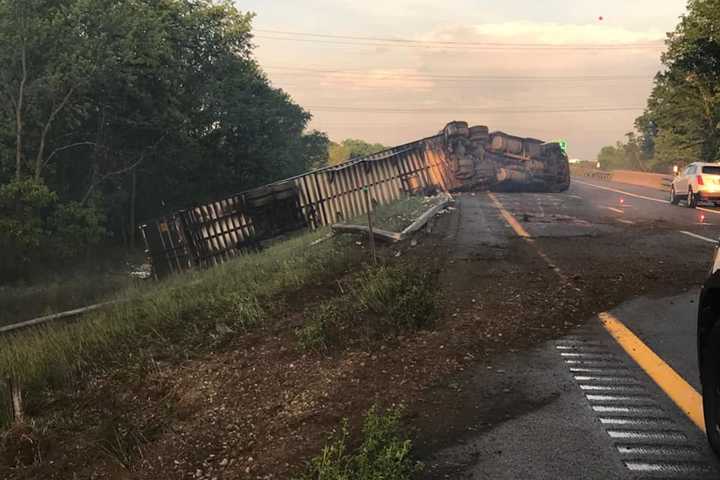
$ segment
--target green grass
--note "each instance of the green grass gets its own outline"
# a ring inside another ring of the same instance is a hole
[[[17,379],[25,388],[28,411],[32,410],[33,393],[54,386],[62,386],[69,377],[111,364],[125,365],[131,359],[136,362],[148,350],[155,354],[181,358],[191,353],[197,347],[222,340],[220,332],[235,332],[250,328],[268,319],[268,299],[281,291],[300,287],[313,278],[346,270],[350,261],[343,244],[333,240],[310,247],[310,243],[326,234],[325,229],[281,242],[257,254],[248,255],[208,270],[189,273],[146,287],[130,289],[121,295],[129,301],[104,311],[94,312],[74,323],[33,330],[10,337],[0,338],[0,379],[10,377]],[[0,402],[8,396],[0,383]],[[0,404],[0,416],[6,410]]]
[[[338,431],[324,448],[321,453],[310,461],[302,480],[408,480],[422,469],[422,465],[412,460],[411,454],[412,442],[401,433],[401,409],[390,410],[382,414],[374,406],[366,415],[362,429],[360,446],[351,452],[348,445],[351,440],[346,419],[342,424]]]
[[[388,204],[375,207],[373,214],[373,223],[377,228],[394,232],[400,232],[410,225],[414,220],[433,205],[432,201],[423,196],[406,196],[395,202]],[[352,219],[347,223],[363,225],[367,224],[367,216],[360,216]]]
[[[432,324],[437,317],[436,294],[436,273],[426,265],[413,262],[406,264],[390,264],[372,267],[352,275],[339,283],[343,294],[306,309],[304,326],[296,331],[300,347],[306,350],[322,351],[357,340],[368,340],[395,336],[403,332],[416,330]]]

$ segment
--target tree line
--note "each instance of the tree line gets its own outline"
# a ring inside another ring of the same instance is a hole
[[[106,240],[134,245],[138,222],[172,210],[226,195],[295,174],[327,162],[329,142],[324,133],[306,130],[312,116],[280,89],[275,89],[253,56],[252,14],[239,11],[230,0],[0,0],[0,239],[0,278],[8,279],[20,274],[29,263],[77,256],[90,246]]]
[[[625,141],[603,148],[597,158],[603,168],[626,168],[670,173],[673,165],[683,166],[694,161],[713,162],[720,161],[720,0],[689,0],[687,11],[674,31],[668,34],[666,42],[667,50],[662,57],[663,70],[656,75],[653,89],[644,112],[635,122],[636,131],[628,134]]]

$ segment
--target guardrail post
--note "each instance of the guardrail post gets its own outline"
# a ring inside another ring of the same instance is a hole
[[[364,190],[367,212],[368,221],[369,239],[369,244],[371,252],[374,266],[377,265],[377,258],[375,246],[375,241],[373,229],[372,216],[372,203],[370,199],[369,189],[366,185],[363,190]]]
[[[8,391],[10,396],[10,406],[11,420],[15,423],[22,423],[24,419],[22,389],[19,383],[12,378],[8,378],[6,382]]]

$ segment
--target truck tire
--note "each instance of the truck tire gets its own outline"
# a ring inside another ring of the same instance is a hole
[[[444,129],[445,138],[448,139],[456,137],[469,137],[469,128],[467,122],[459,121],[454,121],[449,123],[448,123]]]
[[[496,151],[518,155],[522,154],[523,150],[523,143],[521,139],[510,136],[499,131],[498,133],[494,134],[491,141],[491,148]]]
[[[720,456],[720,324],[716,323],[704,339],[702,339],[702,358],[700,367],[703,398],[704,418],[708,440],[715,454]]]
[[[474,126],[469,128],[469,135],[471,142],[476,142],[486,144],[489,140],[489,130],[487,126]]]

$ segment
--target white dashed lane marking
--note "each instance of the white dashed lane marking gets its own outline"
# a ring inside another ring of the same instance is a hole
[[[686,231],[679,231],[679,233],[710,243],[717,244],[718,240],[707,237],[690,232]]]

